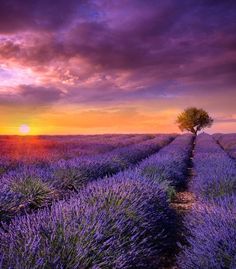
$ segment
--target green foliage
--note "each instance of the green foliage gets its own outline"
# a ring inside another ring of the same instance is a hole
[[[212,180],[206,184],[205,184],[201,194],[205,197],[209,199],[214,199],[224,197],[230,195],[234,195],[235,192],[236,194],[236,178],[235,176],[225,177],[224,180],[221,178],[216,178],[212,177]]]
[[[23,203],[25,202],[30,204],[34,207],[40,207],[50,199],[52,194],[52,191],[47,184],[36,178],[35,178],[28,177],[23,180],[15,181],[12,182],[11,186],[10,186],[12,191],[21,195],[21,199]]]
[[[186,130],[192,132],[193,134],[197,134],[197,132],[207,127],[211,127],[213,120],[208,114],[205,110],[196,108],[195,107],[191,107],[186,109],[178,116],[177,121],[178,126],[182,132],[183,131]]]
[[[4,174],[6,171],[6,169],[5,168],[0,166],[0,175]]]
[[[83,169],[78,169],[75,167],[67,167],[63,168],[59,168],[55,169],[54,176],[59,180],[60,184],[60,188],[64,189],[68,189],[76,191],[81,188],[82,185],[88,180],[88,176],[86,175],[86,171],[83,171]]]
[[[161,166],[153,166],[149,165],[149,166],[144,167],[141,173],[141,175],[153,180],[161,184],[164,189],[166,189],[167,196],[169,201],[171,201],[175,198],[176,194],[176,190],[174,186],[171,186],[171,179],[173,175],[172,175],[165,170],[165,167]]]
[[[171,202],[175,199],[176,195],[176,190],[173,186],[169,186],[167,189],[167,196],[169,201]]]
[[[142,171],[141,175],[158,182],[160,183],[167,180],[167,177],[165,169],[163,166],[160,166],[148,165],[142,169]]]

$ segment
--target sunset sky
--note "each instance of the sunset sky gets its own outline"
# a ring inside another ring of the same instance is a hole
[[[179,112],[190,105],[206,109],[215,120],[213,127],[207,131],[212,132],[236,132],[236,0],[231,0],[119,0],[56,0],[0,0],[0,134],[17,134],[22,123],[31,127],[31,134],[75,134],[79,133],[172,132],[178,131],[175,120]]]

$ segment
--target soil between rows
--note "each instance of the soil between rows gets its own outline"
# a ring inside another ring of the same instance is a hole
[[[195,139],[193,143],[193,148],[191,152],[190,158],[189,165],[187,169],[187,175],[186,184],[178,189],[176,194],[174,198],[172,200],[170,205],[175,211],[177,215],[178,224],[177,222],[176,224],[178,231],[178,236],[177,241],[181,244],[185,244],[186,240],[186,231],[184,227],[184,220],[185,216],[192,208],[196,200],[194,193],[190,192],[188,186],[192,179],[195,175],[193,164],[194,151],[195,145]],[[178,266],[176,264],[176,257],[180,250],[178,246],[173,252],[171,256],[166,259],[163,263],[164,265],[160,268],[158,269],[178,269]]]

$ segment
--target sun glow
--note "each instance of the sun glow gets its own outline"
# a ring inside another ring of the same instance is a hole
[[[30,130],[30,127],[28,125],[24,124],[23,124],[19,127],[19,131],[21,135],[25,135],[29,134]]]

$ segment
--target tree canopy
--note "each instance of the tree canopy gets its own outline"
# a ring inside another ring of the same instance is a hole
[[[179,114],[177,118],[177,122],[178,126],[182,132],[183,131],[186,130],[191,132],[196,135],[198,131],[199,131],[207,127],[211,127],[212,123],[213,125],[213,120],[205,110],[196,108],[197,107],[191,107],[186,109],[181,113]]]

